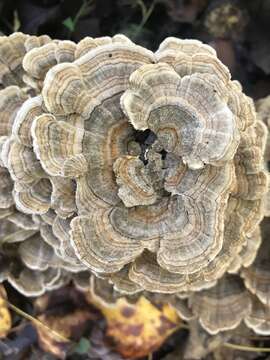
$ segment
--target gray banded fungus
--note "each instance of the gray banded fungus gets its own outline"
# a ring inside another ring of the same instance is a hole
[[[113,273],[111,281],[123,267],[128,268],[128,278],[143,289],[155,292],[171,293],[207,288],[222,276],[246,246],[248,236],[252,234],[262,217],[262,199],[267,187],[267,178],[263,168],[262,157],[265,141],[265,128],[256,118],[252,101],[243,94],[238,83],[230,80],[230,75],[226,67],[217,60],[214,50],[198,41],[166,39],[155,54],[119,37],[114,41],[105,41],[92,48],[93,39],[84,40],[90,50],[74,62],[55,65],[46,75],[42,92],[43,102],[49,113],[35,117],[31,128],[34,150],[45,172],[51,177],[69,178],[76,182],[75,200],[78,214],[71,220],[71,242],[76,254],[85,266],[98,274]],[[153,143],[141,148],[141,153],[135,154],[129,151],[137,131],[149,131],[155,135]]]
[[[259,333],[269,325],[254,318],[266,310],[268,300],[264,285],[249,274],[261,271],[260,251],[261,235],[258,225],[263,217],[263,204],[268,185],[263,162],[263,153],[266,141],[266,126],[256,116],[252,100],[243,94],[240,83],[231,80],[229,70],[218,60],[214,49],[195,40],[165,39],[155,53],[135,44],[123,35],[95,39],[87,37],[79,42],[53,40],[46,36],[36,37],[18,33],[0,40],[0,256],[4,259],[0,271],[0,279],[6,279],[22,293],[35,296],[73,280],[78,289],[91,291],[109,303],[123,294],[133,300],[141,294],[151,297],[157,295],[173,303],[185,319],[197,321],[211,334],[236,327],[244,319],[247,325]],[[264,303],[257,306],[255,299]],[[242,309],[250,311],[245,316]],[[254,294],[253,301],[248,290]]]
[[[76,208],[74,195],[75,185],[71,179],[52,177],[45,173],[40,164],[33,149],[33,141],[31,135],[31,127],[35,117],[47,113],[40,92],[47,70],[55,64],[64,61],[74,61],[74,56],[69,55],[76,45],[69,42],[53,41],[54,54],[48,53],[48,47],[43,45],[53,42],[48,36],[37,37],[17,33],[7,37],[0,37],[0,80],[1,84],[0,117],[0,216],[1,220],[0,227],[1,246],[0,251],[2,262],[0,278],[8,281],[18,290],[28,296],[37,296],[48,290],[62,286],[71,279],[74,272],[78,272],[85,268],[74,253],[69,240],[68,230],[65,238],[68,246],[64,245],[62,241],[64,232],[54,234],[52,230],[53,222],[58,213],[63,219],[72,216]],[[49,61],[54,55],[57,62]],[[65,260],[66,253],[71,257]]]
[[[218,281],[217,285],[213,288],[196,293],[190,297],[189,301],[194,313],[198,318],[202,326],[211,334],[216,334],[221,331],[233,329],[237,327],[243,319],[249,315],[251,311],[251,301],[245,288],[243,283],[239,277],[235,275],[227,275]]]
[[[244,281],[246,288],[251,292],[252,307],[252,311],[245,319],[245,324],[256,333],[262,335],[270,335],[270,320],[269,322],[270,300],[269,294],[270,288],[270,270],[269,235],[270,229],[269,214],[269,187],[265,199],[265,207],[264,211],[265,217],[260,225],[261,237],[262,237],[261,244],[257,252],[257,256],[239,271]],[[256,104],[259,119],[265,124],[268,130],[267,140],[264,154],[265,168],[267,169],[269,177],[269,132],[270,107],[270,96],[259,100]],[[257,151],[257,149],[253,146],[250,151]]]
[[[261,302],[256,296],[252,296],[252,305],[251,312],[247,317],[246,315],[245,321],[246,325],[250,328],[256,333],[262,335],[269,335],[270,333],[270,309],[269,305],[266,305]]]
[[[260,301],[264,304],[268,306],[270,305],[270,255],[269,232],[270,226],[269,222],[269,218],[265,218],[262,224],[262,235],[263,237],[262,244],[253,263],[248,267],[242,269],[241,274],[244,280],[246,288],[252,293],[257,296]]]
[[[44,214],[52,207],[59,215],[65,218],[73,215],[76,209],[74,193],[74,183],[69,179],[62,178],[45,173],[41,166],[33,149],[33,140],[31,134],[31,128],[35,118],[48,112],[43,102],[43,98],[40,94],[45,76],[48,70],[55,65],[64,62],[73,61],[75,57],[76,44],[69,41],[61,41],[51,40],[48,36],[34,37],[18,34],[18,39],[24,42],[19,46],[24,49],[24,55],[21,59],[20,69],[22,70],[22,78],[25,83],[23,88],[17,88],[21,92],[24,97],[19,110],[15,112],[14,105],[17,103],[6,94],[3,98],[7,101],[5,112],[2,111],[3,115],[10,107],[14,115],[8,117],[9,122],[8,127],[12,126],[12,131],[11,136],[6,147],[5,158],[5,165],[8,169],[14,182],[14,200],[18,208],[30,214]],[[14,92],[16,87],[8,86],[4,91]],[[3,41],[4,46],[8,39],[4,38]],[[83,45],[79,48],[83,49]],[[6,121],[2,123],[5,125]]]
[[[267,178],[263,169],[262,156],[265,140],[265,127],[256,119],[252,101],[243,94],[238,83],[230,81],[228,70],[216,59],[212,49],[197,42],[169,39],[162,44],[156,56],[162,63],[143,65],[131,74],[127,88],[121,98],[121,107],[130,122],[136,130],[150,129],[156,136],[156,141],[145,152],[146,164],[140,163],[141,157],[131,156],[127,152],[117,156],[113,165],[116,181],[118,188],[118,197],[123,201],[107,202],[105,192],[99,194],[93,190],[90,199],[99,209],[78,207],[78,217],[72,220],[72,243],[80,259],[96,273],[118,272],[129,263],[129,278],[146,290],[171,293],[206,288],[229,270],[230,265],[246,245],[248,236],[252,234],[262,217],[262,198],[267,188]],[[96,171],[91,175],[91,158],[84,153],[89,162],[88,180],[83,185],[96,189]],[[178,66],[181,56],[186,50],[185,59],[189,59],[191,66],[186,69]],[[77,205],[82,191],[81,180],[85,175],[77,179]],[[165,152],[165,159],[153,159],[152,153]],[[202,60],[194,61],[195,54],[202,54]],[[203,66],[208,55],[211,66]],[[169,64],[163,63],[166,56],[170,57]],[[93,93],[98,93],[92,83]],[[95,102],[102,102],[97,95]]]
[[[1,88],[6,87],[10,85],[15,85],[22,86],[23,84],[22,77],[24,72],[22,65],[23,58],[26,52],[25,45],[26,41],[29,36],[21,33],[15,33],[8,37],[6,36],[1,36],[0,41],[0,80]]]
[[[12,213],[1,220],[0,231],[1,245],[0,243],[1,261],[0,276],[2,280],[7,280],[19,291],[27,296],[38,296],[48,290],[61,286],[64,282],[60,280],[62,272],[60,267],[49,267],[46,262],[50,256],[47,249],[44,251],[46,244],[40,236],[39,231],[39,224],[31,218],[31,216],[22,214],[13,209]],[[52,253],[55,252],[51,248]]]
[[[136,130],[150,129],[157,135],[160,145],[164,150],[182,158],[183,162],[191,169],[200,169],[206,164],[218,166],[232,159],[239,143],[239,133],[235,119],[223,96],[226,95],[226,86],[217,78],[208,74],[195,73],[181,78],[171,65],[161,63],[142,67],[130,76],[130,87],[121,98],[121,103],[125,113]]]

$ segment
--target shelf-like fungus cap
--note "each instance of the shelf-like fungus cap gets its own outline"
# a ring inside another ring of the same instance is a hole
[[[26,100],[22,105],[16,115],[13,125],[12,130],[12,134],[16,140],[23,145],[28,147],[32,147],[31,128],[33,122],[36,117],[43,114],[42,103],[42,98],[39,94],[38,96],[32,97]]]
[[[6,136],[11,135],[12,126],[18,111],[24,102],[28,97],[26,93],[22,89],[17,86],[12,85],[7,87],[4,89],[0,90],[0,111],[1,115],[0,132],[0,136]]]
[[[230,73],[227,67],[217,58],[216,51],[211,47],[197,40],[185,40],[168,37],[160,45],[156,53],[155,54],[158,61],[170,64],[181,77],[195,73],[208,74],[213,74],[219,78],[224,84],[228,84],[230,79]]]
[[[219,165],[233,158],[240,138],[236,122],[232,113],[222,96],[226,94],[225,87],[218,78],[207,74],[194,74],[181,78],[170,65],[163,63],[143,66],[130,76],[130,87],[121,98],[121,104],[125,113],[135,128],[141,130],[150,129],[157,135],[160,145],[166,151],[182,157],[183,161],[192,169],[202,168],[205,164]]]
[[[76,59],[86,54],[90,51],[96,48],[101,46],[115,43],[132,44],[132,41],[124,35],[120,34],[116,34],[116,35],[112,37],[106,36],[97,38],[93,38],[88,36],[82,39],[77,45],[75,52],[75,57]]]
[[[261,239],[261,233],[260,226],[257,226],[255,230],[250,234],[246,236],[246,243],[242,249],[239,253],[233,260],[233,261],[230,265],[228,272],[233,273],[237,273],[240,269],[242,267],[249,267],[254,261],[256,257],[258,251],[261,245],[262,240]]]
[[[56,40],[52,41],[49,41],[41,46],[37,46],[27,52],[23,59],[23,67],[26,73],[23,77],[24,82],[27,84],[37,92],[39,93],[42,89],[45,76],[49,69],[57,64],[62,63],[66,63],[74,61],[74,54],[76,49],[76,45],[74,42],[67,40],[61,41]]]
[[[203,328],[212,334],[217,334],[218,332],[236,328],[240,323],[251,311],[251,302],[242,280],[237,275],[227,275],[218,281],[216,286],[210,289],[195,293],[189,298],[189,304],[192,308],[193,313],[197,316]]]
[[[10,281],[26,293],[37,294],[60,285],[72,278],[82,290],[87,288],[90,275],[109,284],[110,292],[135,296],[145,290],[164,294],[187,293],[189,298],[195,290],[203,299],[202,304],[207,304],[209,292],[213,298],[223,297],[229,304],[233,297],[242,302],[242,287],[234,286],[234,279],[226,288],[231,289],[232,298],[219,283],[227,279],[226,272],[236,272],[252,263],[260,243],[258,225],[263,215],[263,198],[267,188],[267,177],[263,168],[263,152],[265,144],[265,126],[256,119],[252,100],[244,95],[239,82],[231,81],[229,71],[217,58],[214,50],[198,41],[167,38],[155,53],[136,45],[123,35],[95,39],[87,37],[78,44],[41,37],[21,36],[14,37],[20,51],[13,51],[4,39],[0,44],[0,58],[2,45],[11,53],[10,58],[14,64],[8,69],[4,56],[0,63],[0,80],[3,88],[0,109],[3,120],[0,126],[0,170],[3,177],[0,181],[0,189],[8,190],[0,205],[0,217],[11,224],[4,240],[5,249],[12,251],[12,257],[19,260],[19,269],[10,273]],[[230,318],[224,323],[218,318],[218,329],[214,329],[202,306],[194,311],[212,332],[237,326]],[[35,288],[26,290],[25,279],[32,278],[34,271],[45,276]],[[178,304],[186,319],[194,316],[185,299]],[[12,78],[15,71],[22,87],[5,85],[18,83]]]
[[[118,272],[113,274],[112,273],[109,277],[112,281],[114,290],[122,294],[126,295],[131,296],[138,293],[143,291],[143,287],[140,285],[132,281],[129,276],[129,267],[128,265],[124,267]]]
[[[245,285],[249,291],[257,296],[262,303],[269,306],[270,296],[270,255],[269,232],[269,218],[265,218],[261,225],[263,237],[261,246],[253,263],[247,268],[243,268],[241,275],[243,277]]]
[[[27,296],[39,296],[43,294],[47,291],[55,289],[61,287],[64,283],[59,281],[61,278],[61,270],[54,268],[49,268],[48,270],[42,271],[32,270],[24,266],[21,266],[17,263],[13,263],[9,271],[7,278],[11,285],[21,293]]]
[[[6,87],[9,85],[16,85],[27,88],[27,89],[35,92],[38,88],[35,82],[31,81],[32,77],[27,75],[27,74],[23,66],[24,59],[28,54],[32,50],[37,51],[34,50],[44,46],[52,41],[49,36],[45,35],[37,36],[33,36],[27,35],[19,32],[15,32],[9,36],[1,36],[0,43],[0,87]],[[43,53],[43,57],[47,58],[46,52]],[[29,82],[28,76],[30,80]]]
[[[48,170],[64,175],[65,163],[72,164],[71,159],[84,159],[83,171],[78,170],[76,200],[79,215],[71,221],[71,241],[77,255],[82,262],[96,273],[115,273],[111,278],[124,268],[128,270],[128,278],[148,291],[167,292],[190,291],[208,288],[229,269],[233,260],[241,251],[262,217],[262,200],[267,184],[262,159],[265,137],[265,128],[256,119],[252,101],[243,94],[238,83],[231,81],[228,70],[216,59],[214,50],[197,42],[185,42],[171,39],[159,49],[158,55],[170,56],[169,64],[162,62],[141,64],[130,76],[128,84],[124,75],[103,93],[95,82],[92,73],[97,59],[104,59],[103,85],[116,72],[114,60],[117,54],[124,54],[132,44],[114,44],[97,47],[68,67],[55,67],[45,80],[45,89],[43,96],[52,113],[69,115],[71,111],[65,104],[71,90],[68,85],[60,91],[60,74],[69,74],[74,87],[80,73],[85,74],[76,87],[91,88],[97,98],[76,104],[75,96],[67,103],[86,120],[76,129],[55,120],[51,124],[36,120],[36,126],[33,134],[40,160]],[[153,142],[141,142],[141,153],[130,155],[128,143],[132,142],[135,132],[118,133],[118,142],[112,140],[112,129],[118,129],[123,118],[122,130],[127,121],[119,108],[119,96],[116,91],[125,91],[120,100],[121,108],[135,131],[153,133]],[[192,58],[195,54],[211,57],[213,72],[197,65],[188,72],[180,72],[173,62],[173,57],[181,57],[183,53]],[[59,131],[59,136],[72,141],[72,152],[68,154],[64,141],[56,142],[52,135]],[[49,92],[56,84],[62,95],[51,96]],[[111,155],[107,155],[107,150],[115,143],[121,146],[112,148]],[[77,107],[87,103],[88,110]],[[55,127],[54,131],[45,130],[46,126]],[[45,140],[41,138],[44,133],[48,136]],[[250,151],[251,146],[256,147],[256,151]],[[98,129],[98,122],[104,126]],[[48,153],[54,155],[48,160]],[[41,125],[38,133],[38,121]],[[42,145],[49,144],[49,148]]]
[[[138,294],[134,294],[133,296],[125,297],[125,294],[122,293],[115,290],[113,286],[108,280],[109,279],[103,279],[92,276],[91,275],[90,282],[90,298],[93,303],[100,304],[109,307],[113,306],[116,303],[118,299],[126,300],[127,302],[131,302],[136,301],[136,299],[142,295]]]
[[[149,205],[153,204],[157,201],[158,195],[155,189],[154,184],[154,180],[151,175],[147,168],[139,158],[139,157],[126,155],[119,158],[114,162],[114,172],[116,176],[116,181],[119,188],[118,195],[124,203],[126,207],[131,207],[141,205]],[[160,167],[162,164],[160,160]]]
[[[9,85],[16,85],[23,86],[22,77],[24,72],[22,65],[23,58],[26,52],[25,45],[26,40],[30,37],[28,35],[18,32],[8,36],[1,36],[0,41],[0,82],[1,86],[6,87]]]
[[[267,129],[267,138],[266,145],[264,153],[265,167],[268,171],[269,174],[270,166],[270,131],[269,133],[270,125],[270,96],[268,96],[262,99],[261,99],[256,102],[256,107],[258,115],[258,118],[266,125]],[[268,184],[269,188],[268,189],[268,193],[265,200],[265,216],[269,216],[270,214],[270,184]]]
[[[269,304],[266,305],[261,302],[256,296],[251,297],[252,301],[252,305],[251,312],[245,317],[245,321],[246,325],[250,328],[256,333],[260,335],[270,335],[270,309]]]
[[[23,212],[27,214],[43,214],[47,213],[50,208],[50,198],[52,190],[51,184],[49,180],[44,177],[37,182],[30,186],[22,186],[16,183],[13,191],[13,195],[15,203],[18,209]]]
[[[67,41],[53,41],[46,44],[40,47],[37,47],[27,52],[23,59],[23,67],[26,72],[33,77],[37,79],[44,79],[46,74],[49,69],[58,63],[67,62],[72,62],[74,59],[74,53],[76,48],[76,44],[71,41],[65,40]]]
[[[52,268],[61,268],[65,267],[64,261],[57,257],[54,247],[45,242],[40,234],[36,234],[36,235],[26,240],[21,243],[18,249],[18,253],[22,261],[29,269],[36,270],[44,271],[51,267]]]
[[[91,272],[87,271],[83,271],[75,273],[72,276],[72,280],[74,284],[74,285],[78,290],[87,292],[88,291],[89,291],[90,286],[90,282]]]
[[[145,63],[150,63],[154,61],[154,55],[149,51],[132,43],[125,43],[117,42],[110,44],[98,47],[70,64],[66,63],[54,66],[46,75],[42,92],[45,104],[48,110],[56,115],[67,115],[75,112],[86,118],[90,115],[92,110],[106,99],[110,98],[114,94],[120,93],[126,89],[129,77],[132,72]]]
[[[1,278],[8,281],[20,292],[28,296],[38,296],[48,290],[59,287],[63,284],[64,278],[62,278],[61,267],[63,261],[57,258],[52,247],[45,243],[39,231],[39,224],[28,215],[23,214],[14,209],[13,212],[1,220],[0,227],[0,234],[1,240],[0,253],[3,258],[1,270]]]
[[[66,268],[68,265],[71,272],[77,272],[87,270],[87,268],[80,260],[77,256],[71,244],[70,233],[70,225],[71,219],[64,219],[58,216],[54,220],[51,229],[54,236],[59,242],[57,254],[60,258],[66,262]]]
[[[1,210],[5,209],[9,209],[14,203],[13,196],[12,197],[13,184],[12,180],[8,171],[4,167],[0,167],[0,208]]]

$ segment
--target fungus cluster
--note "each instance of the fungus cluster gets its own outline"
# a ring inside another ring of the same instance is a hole
[[[229,70],[218,60],[214,49],[195,40],[165,39],[155,53],[135,44],[123,35],[93,39],[88,37],[79,42],[51,40],[48,36],[37,37],[17,33],[0,39],[0,188],[1,280],[6,279],[20,291],[28,295],[37,295],[62,285],[72,279],[78,287],[105,290],[99,283],[106,283],[111,296],[134,296],[147,292],[169,297],[184,318],[197,317],[204,328],[212,333],[236,327],[247,314],[246,323],[256,331],[265,324],[255,324],[246,287],[253,293],[252,267],[260,267],[260,251],[254,263],[261,240],[259,224],[264,215],[264,199],[267,192],[267,174],[264,169],[263,155],[266,139],[265,125],[257,118],[252,100],[243,93],[239,82],[231,80]],[[265,311],[262,304],[268,302],[263,284],[254,297],[253,312]]]

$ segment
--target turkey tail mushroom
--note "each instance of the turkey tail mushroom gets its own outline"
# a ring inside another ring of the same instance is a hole
[[[267,110],[258,102],[259,118],[255,113],[253,101],[245,95],[239,82],[231,80],[230,71],[218,60],[215,50],[197,40],[165,39],[155,53],[135,44],[124,35],[96,38],[87,37],[77,43],[17,33],[0,39],[0,252],[1,260],[0,279],[9,281],[14,287],[27,296],[37,296],[71,281],[81,290],[91,289],[93,295],[112,303],[123,295],[132,301],[142,294],[150,299],[158,298],[174,303],[182,318],[201,324],[211,334],[234,328],[243,320],[257,333],[268,333],[268,318],[262,319],[268,313],[269,293],[265,230],[265,221],[259,230],[259,224],[265,214],[264,204],[268,186],[268,176],[264,164],[263,153],[266,145],[265,161],[268,161],[269,144],[266,140]]]
[[[217,334],[218,332],[236,328],[240,323],[251,311],[251,302],[245,287],[240,278],[235,275],[226,275],[220,280],[218,282],[216,286],[208,290],[204,290],[193,295],[189,299],[189,304],[192,308],[193,312],[198,318],[203,328],[207,330],[211,334]]]

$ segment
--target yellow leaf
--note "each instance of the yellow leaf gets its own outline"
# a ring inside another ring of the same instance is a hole
[[[7,296],[4,286],[1,283],[0,285],[0,337],[6,337],[10,330],[12,325],[11,315],[6,302]]]
[[[154,351],[161,346],[165,339],[179,327],[180,319],[174,309],[168,304],[163,304],[157,307],[144,297],[142,296],[134,303],[129,303],[124,297],[119,299],[113,304],[106,305],[104,301],[98,302],[97,298],[92,302],[101,310],[107,321],[107,335],[113,338],[115,344],[118,351],[125,357],[139,357],[144,356]]]

